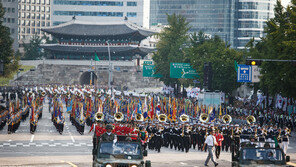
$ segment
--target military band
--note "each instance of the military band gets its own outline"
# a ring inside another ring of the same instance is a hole
[[[222,151],[234,151],[231,144],[238,145],[254,140],[258,143],[257,147],[267,147],[266,142],[272,147],[281,147],[286,155],[292,126],[289,122],[294,122],[289,117],[286,119],[276,116],[275,122],[267,123],[264,115],[260,113],[246,117],[244,124],[237,124],[232,122],[232,113],[221,115],[215,120],[210,121],[210,115],[207,111],[206,106],[202,109],[197,109],[195,101],[180,99],[173,100],[169,96],[166,100],[160,101],[158,96],[148,97],[135,97],[127,95],[113,95],[99,89],[89,86],[48,86],[46,87],[26,88],[22,91],[10,92],[2,94],[8,102],[5,106],[1,106],[0,119],[0,131],[7,123],[8,129],[8,133],[15,133],[22,122],[30,115],[30,132],[33,133],[37,130],[38,124],[38,120],[42,118],[43,107],[45,99],[47,99],[52,122],[56,128],[58,133],[62,134],[64,129],[65,115],[68,114],[70,121],[80,134],[83,135],[86,126],[92,127],[90,132],[94,132],[93,142],[95,147],[101,140],[102,135],[112,126],[112,133],[116,135],[119,140],[124,136],[130,136],[132,140],[137,140],[141,142],[144,149],[154,150],[160,153],[162,147],[168,148],[188,153],[192,149],[202,151],[202,147],[206,147],[205,140],[211,130],[216,138],[218,144],[215,152],[217,159]],[[182,112],[178,118],[175,110],[177,107]],[[158,99],[155,106],[153,103],[153,99]],[[171,111],[168,111],[168,106],[170,106]],[[287,121],[287,126],[282,124]],[[109,136],[104,135],[106,139]]]

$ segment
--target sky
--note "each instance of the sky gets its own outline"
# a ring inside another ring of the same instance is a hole
[[[286,7],[287,7],[287,5],[292,1],[290,0],[281,0],[283,6]]]

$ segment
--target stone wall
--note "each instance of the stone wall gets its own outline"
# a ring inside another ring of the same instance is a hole
[[[67,84],[71,85],[76,84],[80,84],[83,79],[81,77],[83,73],[90,71],[90,66],[82,65],[70,65],[48,64],[39,64],[34,71],[29,71],[19,77],[15,80],[10,83],[13,85],[28,85],[51,84]],[[146,78],[142,77],[142,68],[135,66],[115,66],[112,68],[113,84],[116,89],[120,89],[126,87],[129,89],[143,88],[152,87],[159,87],[163,85],[157,79],[151,78]],[[96,82],[99,87],[108,87],[108,66],[104,65],[98,65],[94,71],[95,75],[98,77]]]

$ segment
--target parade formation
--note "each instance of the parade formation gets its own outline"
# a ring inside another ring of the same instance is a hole
[[[42,119],[43,105],[48,98],[49,110],[51,116],[51,120],[58,133],[62,134],[64,129],[65,115],[69,114],[70,121],[82,136],[85,132],[85,126],[91,126],[89,133],[94,132],[93,139],[94,148],[102,141],[111,139],[107,135],[113,134],[112,140],[121,140],[128,135],[134,141],[140,141],[144,150],[155,150],[160,153],[162,147],[164,147],[188,153],[193,148],[204,152],[206,146],[205,141],[211,131],[217,140],[215,154],[218,159],[221,151],[233,151],[234,147],[232,143],[236,145],[247,144],[253,140],[257,142],[257,147],[267,147],[282,148],[286,155],[292,128],[295,127],[291,119],[292,126],[286,127],[277,126],[277,124],[260,124],[261,114],[258,119],[254,116],[250,115],[239,123],[234,123],[233,117],[238,116],[234,112],[230,112],[228,107],[221,106],[217,109],[210,106],[205,106],[199,105],[197,100],[188,98],[178,98],[156,94],[149,94],[138,96],[121,92],[110,92],[90,86],[47,86],[45,87],[39,87],[25,88],[21,90],[10,90],[2,93],[3,98],[6,99],[6,105],[2,106],[0,115],[1,123],[1,129],[7,125],[8,127],[8,134],[17,132],[19,125],[30,115],[30,132],[33,133],[38,130],[38,120]]]

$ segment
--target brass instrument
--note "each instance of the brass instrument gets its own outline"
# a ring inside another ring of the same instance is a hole
[[[158,121],[161,122],[166,122],[167,120],[167,116],[165,114],[162,114],[158,115]]]
[[[248,118],[246,119],[248,124],[251,124],[256,122],[256,118],[255,117],[250,115],[251,116],[246,117]]]
[[[191,132],[192,131],[192,127],[190,126],[188,126],[187,129],[188,132]]]
[[[136,118],[136,121],[144,121],[144,118],[142,114],[137,113],[136,116],[135,120]]]
[[[160,127],[160,131],[163,131],[164,129],[164,127]]]
[[[122,112],[118,112],[114,114],[114,120],[115,120],[119,122],[123,120],[124,118],[124,116]]]
[[[42,97],[45,97],[46,96],[46,92],[44,91],[42,91],[41,94]]]
[[[227,114],[222,117],[223,123],[228,124],[232,122],[232,117],[229,115]]]
[[[205,113],[202,113],[199,118],[200,122],[205,123],[207,123],[209,120],[209,115]]]
[[[135,131],[139,131],[139,127],[135,127],[134,129]]]
[[[189,116],[185,114],[182,114],[179,118],[181,122],[188,122],[189,120]]]
[[[95,115],[95,120],[98,121],[103,121],[104,119],[104,114],[100,112],[97,112]]]

